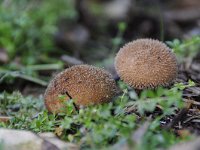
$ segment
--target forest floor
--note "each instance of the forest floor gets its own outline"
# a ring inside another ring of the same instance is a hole
[[[166,2],[161,3],[156,1],[151,4],[145,1],[137,2],[134,0],[126,0],[119,2],[112,0],[108,2],[92,1],[88,0],[82,1],[61,0],[57,2],[53,0],[44,0],[44,2],[32,1],[28,2],[24,0],[17,2],[10,3],[9,0],[4,0],[0,6],[0,65],[0,128],[5,129],[13,129],[30,131],[39,135],[47,132],[53,133],[58,138],[65,142],[72,143],[80,149],[137,149],[141,150],[168,149],[184,150],[180,143],[187,143],[192,150],[200,145],[195,140],[199,141],[200,131],[200,55],[199,7],[200,8],[198,0],[184,1]],[[162,87],[152,90],[143,90],[139,93],[119,79],[114,67],[114,58],[121,46],[128,42],[139,38],[151,38],[161,40],[174,51],[178,61],[178,76],[175,82],[172,86],[166,88]],[[75,110],[72,99],[66,103],[67,113],[53,114],[47,111],[44,105],[44,93],[49,82],[56,74],[64,69],[74,65],[84,64],[83,63],[90,64],[99,67],[103,67],[112,74],[121,92],[109,103],[82,108],[78,111]],[[0,137],[0,150],[4,148]],[[185,11],[185,16],[181,15],[183,10]],[[114,8],[118,7],[117,12]]]

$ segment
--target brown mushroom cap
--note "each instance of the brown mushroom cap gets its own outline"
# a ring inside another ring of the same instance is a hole
[[[149,39],[139,39],[125,45],[125,46],[120,49],[115,59],[115,67],[117,72],[122,80],[131,86],[136,89],[155,88],[159,86],[166,86],[172,83],[175,78],[176,78],[177,74],[178,67],[177,66],[177,61],[175,56],[172,52],[170,48],[169,48],[163,43],[157,40]]]
[[[77,106],[87,106],[93,104],[97,104],[105,102],[109,102],[111,99],[115,94],[117,89],[115,81],[109,73],[103,69],[92,66],[86,65],[77,65],[63,71],[57,75],[55,77],[50,83],[47,88],[44,96],[46,108],[51,112],[55,112],[56,113],[61,112],[65,105],[63,103],[59,98],[59,95],[65,95],[66,93],[66,100],[68,100],[72,98]]]

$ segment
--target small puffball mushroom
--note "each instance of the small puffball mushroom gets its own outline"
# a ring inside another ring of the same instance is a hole
[[[57,113],[62,111],[65,106],[61,100],[59,99],[59,95],[66,95],[65,101],[66,99],[66,101],[72,98],[73,99],[76,106],[86,106],[94,104],[98,104],[106,102],[109,102],[116,93],[117,89],[116,83],[112,77],[108,72],[103,69],[88,65],[76,65],[63,71],[57,75],[55,77],[49,84],[47,88],[44,96],[46,108],[51,112]]]
[[[115,67],[117,72],[121,79],[132,87],[136,89],[157,88],[155,87],[162,86],[167,86],[172,83],[175,79],[177,75],[178,70],[176,57],[175,56],[172,52],[170,48],[169,48],[163,43],[157,40],[149,39],[138,39],[127,44],[119,50],[115,59]]]

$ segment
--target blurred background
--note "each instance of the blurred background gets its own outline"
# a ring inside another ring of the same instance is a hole
[[[85,63],[97,66],[104,67],[113,74],[114,77],[117,78],[113,64],[115,55],[119,48],[127,42],[140,38],[151,38],[163,41],[170,41],[168,46],[179,44],[181,40],[185,40],[200,36],[200,0],[1,0],[0,3],[0,91],[7,90],[7,91],[20,90],[25,94],[29,93],[42,93],[44,88],[48,83],[49,79],[57,72],[72,65]],[[193,42],[199,42],[199,38]]]

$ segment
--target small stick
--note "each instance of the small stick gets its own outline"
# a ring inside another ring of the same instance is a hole
[[[174,118],[167,126],[166,129],[170,129],[171,128],[180,121],[182,121],[185,117],[188,112],[189,108],[190,108],[191,104],[189,104],[184,108],[179,111],[179,112]]]

